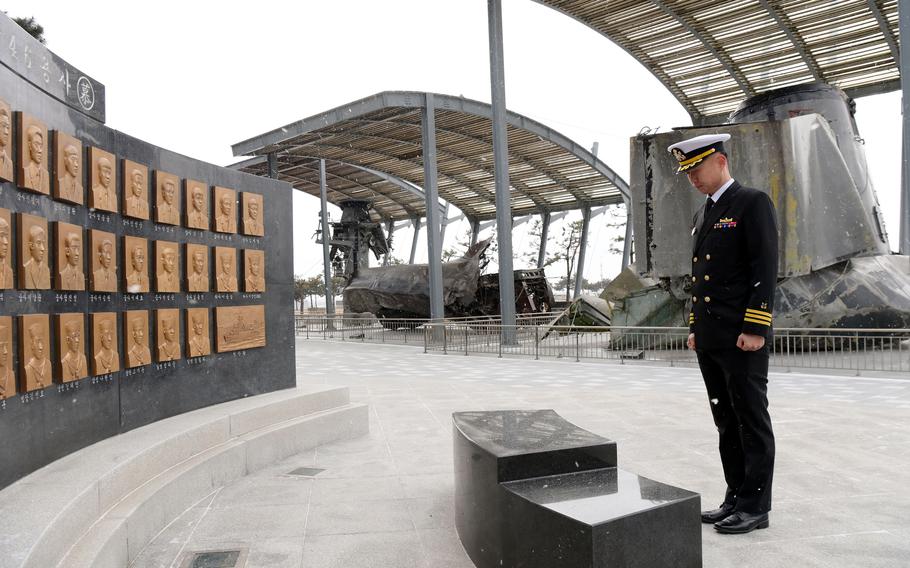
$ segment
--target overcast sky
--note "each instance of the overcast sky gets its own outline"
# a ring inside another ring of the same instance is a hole
[[[3,2],[9,16],[34,16],[44,27],[49,49],[106,86],[108,126],[167,149],[224,166],[239,160],[231,155],[230,145],[274,128],[385,90],[433,91],[490,102],[486,0],[306,0],[295,2],[118,2],[96,1],[89,4],[31,0]],[[665,129],[692,124],[684,110],[647,70],[609,40],[556,11],[529,0],[503,0],[507,107],[549,126],[588,148],[599,142],[599,157],[627,180],[629,171],[629,139],[645,127]],[[897,249],[900,169],[900,93],[857,99],[857,122],[866,147],[871,173],[885,216],[893,250]],[[310,239],[317,225],[318,199],[298,193],[295,199],[295,274],[321,274],[321,248]],[[586,275],[590,279],[616,276],[620,261],[607,253],[605,215],[593,220]],[[395,255],[406,259],[410,251],[411,232],[396,231]],[[515,229],[513,240],[516,249],[527,248],[526,231]],[[451,226],[444,245],[448,248],[465,228]],[[420,240],[417,261],[426,261],[426,241]]]

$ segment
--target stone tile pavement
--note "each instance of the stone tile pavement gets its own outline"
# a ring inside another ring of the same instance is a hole
[[[298,382],[351,386],[352,400],[370,404],[371,435],[317,448],[238,481],[207,497],[164,530],[135,561],[134,567],[177,567],[190,552],[238,548],[247,552],[247,567],[369,568],[471,568],[454,531],[451,412],[466,410],[509,408],[553,408],[572,423],[617,441],[620,468],[701,493],[704,507],[717,505],[724,490],[714,431],[698,369],[608,362],[540,361],[477,356],[426,354],[416,347],[301,340],[297,342]],[[852,377],[817,374],[771,373],[769,392],[778,448],[771,528],[746,535],[720,536],[708,524],[703,526],[704,567],[780,568],[837,567],[886,568],[910,565],[910,377]],[[308,477],[290,473],[300,467],[324,470]]]

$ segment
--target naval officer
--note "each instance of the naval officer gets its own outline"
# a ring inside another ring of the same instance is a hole
[[[668,150],[678,162],[677,173],[685,173],[692,186],[707,198],[693,221],[692,285],[689,321],[688,348],[695,350],[706,387],[712,415],[719,434],[719,448],[727,490],[719,508],[702,513],[702,522],[713,523],[717,532],[736,534],[769,527],[775,447],[767,396],[767,375],[772,325],[772,313],[778,261],[778,228],[773,204],[765,193],[741,185],[731,177],[724,143],[731,138],[729,134],[701,135],[669,146]]]

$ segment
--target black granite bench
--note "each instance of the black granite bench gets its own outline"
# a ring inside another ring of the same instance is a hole
[[[453,413],[456,529],[465,549],[477,568],[554,568],[558,567],[689,568],[702,567],[700,508],[700,495],[617,469],[616,443],[570,424],[552,410],[509,410]]]

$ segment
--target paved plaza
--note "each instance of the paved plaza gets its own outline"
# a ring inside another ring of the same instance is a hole
[[[539,361],[478,356],[425,354],[418,347],[297,340],[298,384],[349,385],[353,401],[370,405],[370,436],[319,447],[228,485],[204,499],[169,526],[139,555],[134,567],[177,567],[189,553],[210,550],[243,549],[249,567],[292,568],[471,568],[454,529],[451,412],[469,410],[551,408],[579,426],[616,441],[621,468],[702,494],[703,509],[718,505],[724,489],[714,429],[699,372],[694,368],[609,362]],[[771,528],[737,536],[721,535],[703,524],[703,552],[705,568],[906,567],[910,559],[910,379],[902,377],[857,377],[771,372],[768,393],[778,446]]]

